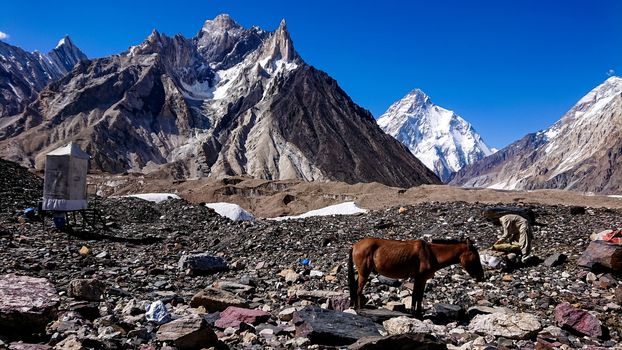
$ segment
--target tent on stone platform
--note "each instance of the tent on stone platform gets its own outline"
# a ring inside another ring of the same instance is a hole
[[[88,163],[90,156],[80,148],[77,144],[70,142],[70,143],[51,152],[46,155],[45,165],[44,188],[42,210],[65,212],[70,211],[82,210],[87,208],[87,179]]]

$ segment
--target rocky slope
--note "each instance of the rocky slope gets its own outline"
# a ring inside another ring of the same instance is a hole
[[[31,102],[36,98],[38,93],[48,84],[64,76],[79,62],[88,58],[67,36],[60,40],[56,47],[47,54],[42,54],[37,51],[30,53],[19,48],[0,41],[0,118],[20,113]]]
[[[93,156],[93,167],[110,172],[138,171],[159,173],[177,178],[243,175],[267,179],[338,180],[348,182],[380,182],[388,185],[407,187],[424,183],[438,183],[438,179],[401,145],[379,129],[370,113],[355,104],[332,78],[305,63],[294,49],[285,21],[272,33],[255,27],[244,29],[225,14],[208,21],[194,38],[170,37],[154,31],[144,42],[120,54],[79,64],[69,75],[47,87],[27,111],[0,127],[0,156],[39,168],[45,153],[71,140],[76,141]]]
[[[40,223],[21,217],[23,208],[37,203],[42,182],[13,164],[4,164],[0,169],[0,202],[0,222],[0,322],[11,316],[29,323],[17,332],[0,327],[0,348],[26,348],[17,342],[40,343],[38,349],[100,348],[108,349],[174,346],[181,348],[204,348],[209,347],[238,349],[289,348],[327,348],[339,340],[342,348],[364,334],[375,335],[375,341],[393,341],[383,348],[404,348],[418,344],[403,334],[423,332],[437,349],[505,348],[510,349],[553,348],[614,348],[622,342],[620,307],[622,296],[619,277],[606,273],[592,273],[577,266],[576,261],[589,242],[588,236],[595,227],[621,227],[620,210],[587,208],[584,214],[572,215],[568,207],[552,205],[535,207],[539,221],[549,225],[535,230],[534,253],[543,258],[563,252],[569,259],[556,266],[543,264],[506,270],[487,270],[487,280],[478,284],[456,265],[439,271],[428,283],[424,297],[425,321],[417,321],[399,312],[411,303],[412,283],[374,276],[365,290],[369,306],[356,317],[344,309],[348,303],[346,267],[347,251],[353,242],[367,236],[403,239],[460,237],[465,234],[476,241],[481,253],[496,240],[498,230],[479,216],[484,204],[450,203],[425,203],[353,216],[319,217],[288,221],[231,222],[205,207],[180,200],[169,200],[156,204],[132,198],[107,198],[98,203],[111,231],[63,233],[49,228],[45,231]],[[182,257],[205,253],[228,266],[227,270],[197,275],[179,262]],[[595,317],[576,311],[571,315],[582,321],[574,329],[558,318],[559,310],[569,305],[591,312]],[[323,307],[325,328],[304,316],[314,307]],[[146,306],[163,303],[159,313],[145,313]],[[36,307],[22,304],[33,295],[38,297]],[[581,326],[594,332],[587,336],[576,331]],[[39,312],[39,318],[28,318],[27,312]],[[102,233],[117,239],[99,237],[93,233]],[[54,311],[40,315],[48,307]]]
[[[378,119],[378,125],[386,132],[401,142],[419,159],[445,182],[449,180],[454,173],[465,166],[492,154],[490,149],[475,130],[472,125],[452,111],[443,108],[432,103],[427,95],[419,89],[415,89],[400,100],[391,105],[387,111]]]
[[[469,187],[487,187],[505,189],[524,189],[553,188],[600,193],[619,193],[622,189],[622,172],[620,168],[622,151],[622,78],[613,76],[595,88],[581,99],[557,122],[546,130],[528,135],[490,156],[459,171],[451,183]]]

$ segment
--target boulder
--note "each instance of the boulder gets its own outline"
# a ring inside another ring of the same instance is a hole
[[[458,320],[464,318],[465,314],[464,308],[459,305],[440,303],[434,305],[435,312],[437,318],[447,320]]]
[[[48,345],[42,344],[33,344],[18,342],[14,342],[9,345],[8,350],[52,350],[52,347]]]
[[[178,266],[180,270],[185,271],[192,275],[205,275],[228,270],[228,266],[226,262],[223,258],[210,255],[206,253],[201,254],[187,255],[183,255],[178,262]]]
[[[8,274],[0,276],[0,329],[6,330],[19,333],[26,332],[29,334],[43,330],[45,325],[56,318],[60,299],[55,288],[47,279]]]
[[[356,342],[348,347],[349,350],[378,350],[389,349],[412,350],[443,350],[448,348],[446,344],[439,342],[428,335],[411,333],[409,334],[399,334],[387,336],[367,337],[360,339]]]
[[[468,327],[470,331],[484,335],[489,335],[503,337],[513,339],[527,339],[536,335],[542,328],[541,324],[536,316],[528,313],[518,313],[514,314],[500,313],[491,313],[493,314],[476,315],[471,321]]]
[[[494,307],[490,306],[476,305],[477,306],[470,307],[467,311],[467,315],[470,319],[477,315],[482,314],[503,313],[510,314],[514,313],[511,310],[505,307]]]
[[[376,277],[378,278],[379,283],[390,286],[397,287],[401,286],[401,284],[402,284],[400,280],[390,278],[380,275]]]
[[[200,291],[191,298],[190,307],[196,308],[202,306],[209,312],[223,311],[224,310],[231,306],[240,307],[248,307],[246,301],[229,292],[213,288],[207,288],[207,289]]]
[[[316,344],[332,346],[339,346],[348,345],[363,337],[380,335],[378,328],[374,322],[367,318],[357,315],[337,311],[322,309],[316,306],[309,306],[294,314],[293,322],[296,328],[296,337],[301,337],[308,338],[312,344]]]
[[[220,318],[214,323],[215,327],[223,329],[230,327],[238,327],[243,322],[249,324],[256,325],[260,323],[268,321],[270,318],[271,314],[263,311],[230,306],[220,313]]]
[[[101,297],[105,290],[105,285],[100,281],[96,279],[75,279],[70,282],[68,291],[70,296],[78,299],[92,301],[99,301]]]
[[[431,333],[442,333],[446,330],[444,326],[436,325],[429,320],[424,321],[417,319],[404,316],[399,316],[401,317],[392,318],[383,322],[382,324],[389,335],[401,334],[410,333],[422,333],[426,334]]]
[[[590,243],[577,262],[578,266],[586,267],[592,269],[601,269],[603,268],[611,270],[615,272],[622,272],[622,246],[608,243],[603,241],[592,241]]]
[[[399,316],[409,317],[410,314],[403,312],[392,310],[381,308],[383,309],[363,309],[357,310],[358,314],[367,318],[368,318],[377,323],[381,323],[387,320],[394,318],[401,317]]]
[[[286,308],[279,312],[277,316],[278,316],[279,320],[286,322],[292,320],[293,318],[294,313],[296,312],[296,308],[292,307],[290,308]]]
[[[334,291],[318,290],[295,290],[295,294],[298,298],[305,299],[309,299],[317,301],[325,301],[331,298],[347,298],[349,295],[343,293]]]
[[[181,350],[188,349],[195,349],[208,348],[217,344],[218,340],[216,335],[203,318],[197,315],[192,315],[177,319],[161,326],[158,330],[156,336],[158,341],[167,342]]]
[[[76,335],[71,335],[61,341],[57,344],[55,345],[54,349],[57,350],[85,350],[87,349],[78,338]]]
[[[584,310],[576,308],[571,305],[567,302],[557,305],[554,312],[555,319],[559,326],[576,334],[585,335],[591,337],[599,337],[603,335],[602,329],[602,325],[598,319],[593,315]]]
[[[555,253],[551,255],[544,261],[544,265],[551,267],[554,267],[562,264],[567,260],[567,256],[565,254],[559,253]]]

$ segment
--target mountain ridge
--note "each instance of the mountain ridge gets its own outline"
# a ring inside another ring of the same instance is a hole
[[[620,193],[621,189],[622,172],[618,170],[622,153],[622,78],[613,76],[590,91],[554,124],[545,130],[529,134],[492,155],[458,172],[451,184],[469,187],[484,187],[523,190],[558,188],[587,192],[604,193]]]
[[[369,112],[356,105],[331,77],[305,63],[295,50],[284,20],[274,32],[266,32],[257,27],[243,29],[227,15],[206,21],[196,37],[167,36],[154,30],[144,41],[122,53],[78,64],[70,74],[46,87],[26,111],[0,126],[0,155],[27,165],[41,167],[44,153],[69,141],[76,141],[92,155],[94,168],[116,173],[130,171],[157,173],[175,178],[215,177],[241,175],[267,179],[302,179],[308,181],[380,182],[393,186],[408,187],[425,183],[439,183],[438,179],[401,145],[380,130]]]
[[[46,54],[42,54],[38,51],[28,52],[16,46],[0,41],[0,118],[17,114],[23,111],[26,106],[36,98],[38,93],[49,83],[59,79],[70,71],[79,62],[87,59],[86,55],[77,47],[69,37],[65,35],[55,47]]]

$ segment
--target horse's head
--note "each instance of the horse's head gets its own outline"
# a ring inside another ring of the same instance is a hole
[[[480,282],[484,280],[485,274],[483,268],[481,264],[480,257],[477,249],[469,238],[466,238],[465,242],[467,247],[467,249],[459,256],[460,264],[467,272],[470,276],[474,278]]]

